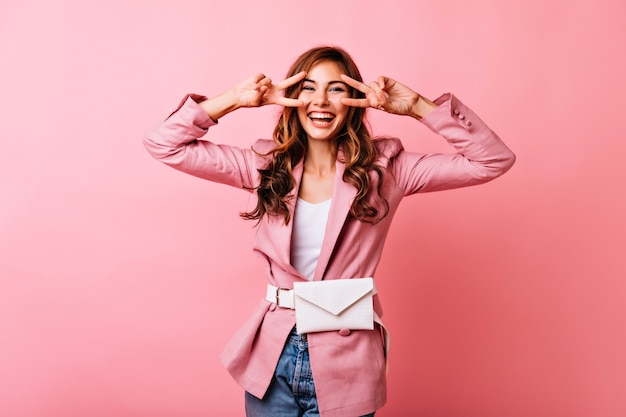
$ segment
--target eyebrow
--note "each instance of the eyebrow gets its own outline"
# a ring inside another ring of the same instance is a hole
[[[349,88],[349,87],[345,82],[338,80],[333,80],[328,83],[329,85],[332,84],[339,83],[345,86],[345,87]],[[306,78],[305,77],[302,81],[303,83],[306,82],[310,82],[316,84],[317,84],[317,82],[313,80]]]

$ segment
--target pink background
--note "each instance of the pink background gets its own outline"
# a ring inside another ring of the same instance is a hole
[[[258,71],[280,80],[296,55],[319,43],[338,44],[351,52],[368,81],[381,74],[394,77],[432,99],[450,90],[472,107],[518,154],[518,162],[506,176],[484,186],[408,198],[396,217],[377,276],[392,338],[389,403],[376,416],[475,417],[622,417],[626,414],[625,177],[626,4],[623,0],[569,1],[352,1],[338,0],[253,2],[181,0],[36,1],[2,0],[0,7],[0,415],[4,417],[96,417],[243,416],[243,393],[219,364],[221,348],[251,311],[264,289],[261,264],[252,254],[253,226],[236,215],[249,206],[248,194],[181,174],[153,161],[140,141],[188,91],[214,95]],[[271,134],[276,108],[262,108],[229,114],[211,134],[215,140],[245,146]],[[416,121],[378,113],[371,118],[374,132],[400,136],[409,150],[446,151],[450,148]],[[232,306],[230,317],[215,316],[224,304]]]

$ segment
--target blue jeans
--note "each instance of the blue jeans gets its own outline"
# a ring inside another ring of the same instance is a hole
[[[247,417],[319,417],[319,412],[314,383],[310,366],[307,336],[296,334],[295,327],[290,334],[278,362],[276,370],[266,394],[262,400],[255,397],[247,392],[245,394],[245,408]],[[361,417],[375,417],[373,413]]]

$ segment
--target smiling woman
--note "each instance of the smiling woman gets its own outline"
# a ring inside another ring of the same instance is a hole
[[[314,323],[324,331],[301,333],[298,290],[312,280],[320,292],[320,306],[360,295],[349,293],[359,286],[346,286],[348,293],[333,293],[329,281],[341,279],[344,284],[363,283],[355,278],[374,277],[393,215],[404,195],[482,184],[499,176],[511,168],[516,156],[472,111],[449,93],[432,102],[403,84],[385,76],[365,85],[355,64],[344,50],[334,47],[316,47],[304,53],[294,62],[285,80],[275,84],[263,74],[254,75],[214,98],[190,94],[164,123],[145,138],[145,145],[154,157],[171,166],[196,176],[256,193],[257,207],[242,217],[258,221],[257,237],[254,249],[265,260],[268,285],[264,300],[224,351],[222,359],[229,372],[245,390],[247,416],[297,416],[348,417],[372,415],[386,402],[386,331],[380,319],[382,311],[373,287],[368,290],[371,300],[364,314],[370,319],[364,328],[341,325],[354,310],[340,308],[335,321]],[[257,107],[272,104],[284,107],[271,140],[258,140],[250,150],[215,144],[203,138],[209,128],[225,115],[241,107]],[[448,154],[407,153],[398,139],[386,137],[372,139],[363,119],[367,108],[413,117],[443,137],[457,150]]]

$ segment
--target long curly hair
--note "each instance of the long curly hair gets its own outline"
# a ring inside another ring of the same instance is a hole
[[[273,133],[273,138],[277,146],[265,155],[272,154],[272,159],[264,169],[259,169],[260,183],[256,189],[257,205],[253,210],[241,214],[242,218],[260,221],[264,215],[282,217],[287,225],[291,219],[289,205],[294,197],[291,193],[296,184],[293,175],[292,168],[302,160],[307,150],[307,135],[300,123],[297,114],[297,108],[284,107]],[[387,215],[389,209],[387,201],[380,193],[383,173],[380,167],[375,164],[377,151],[365,121],[365,108],[350,107],[345,125],[338,134],[336,142],[338,147],[342,149],[345,168],[342,180],[355,186],[358,191],[350,210],[350,215],[358,220],[375,224]],[[341,48],[332,46],[319,46],[304,52],[292,65],[288,72],[287,78],[303,71],[308,71],[317,64],[323,61],[333,61],[347,76],[362,82],[362,77],[355,63],[348,53]],[[284,93],[287,98],[297,98],[302,90],[302,81],[286,89]],[[355,89],[349,88],[351,98],[363,98],[365,94]],[[376,188],[372,198],[375,204],[370,203],[371,188]],[[377,180],[373,181],[369,175],[373,172],[377,174]]]

